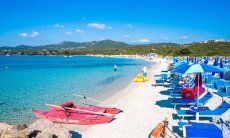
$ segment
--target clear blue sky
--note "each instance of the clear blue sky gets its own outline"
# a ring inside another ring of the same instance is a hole
[[[230,0],[0,0],[0,46],[14,46],[22,44],[33,45],[38,45],[56,43],[63,41],[72,41],[79,42],[97,40],[109,39],[133,43],[171,42],[184,43],[212,39],[221,39],[230,40]]]

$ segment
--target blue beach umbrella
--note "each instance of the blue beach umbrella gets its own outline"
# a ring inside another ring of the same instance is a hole
[[[220,68],[212,66],[211,66],[204,64],[192,64],[194,65],[182,66],[181,67],[174,70],[173,71],[178,73],[187,74],[200,73],[215,72],[224,72],[224,70]],[[198,92],[196,100],[197,102],[197,108],[198,110],[199,100],[199,88],[198,88]],[[196,120],[198,123],[199,119],[199,112],[196,112]],[[199,82],[198,83],[198,87],[199,87]],[[199,75],[197,76],[199,77]],[[199,78],[197,79],[199,80]]]
[[[187,57],[187,62],[190,62],[190,57]]]
[[[184,74],[189,73],[199,73],[214,72],[224,72],[224,69],[219,68],[217,67],[211,66],[204,64],[191,64],[193,65],[183,66],[182,66],[174,70],[173,71]]]
[[[182,65],[186,64],[188,62],[183,62],[185,61],[181,62],[178,62],[174,64],[173,63],[173,68],[177,68],[181,66]]]
[[[194,58],[191,58],[191,62],[193,63],[194,62]]]
[[[223,79],[224,77],[224,73],[222,72],[220,72],[220,79]],[[223,63],[221,58],[220,62],[220,66],[219,64],[220,68],[224,69],[223,68]]]
[[[213,66],[218,66],[218,63],[216,57],[214,60]],[[215,75],[216,72],[212,72],[212,75]]]

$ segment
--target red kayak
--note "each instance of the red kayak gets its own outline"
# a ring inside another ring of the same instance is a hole
[[[47,111],[49,112],[43,111],[45,112],[41,111],[32,110],[32,111],[37,118],[50,120],[50,121],[54,122],[63,123],[73,124],[82,125],[90,125],[97,124],[108,123],[112,121],[114,116],[108,116],[95,114],[79,113],[72,113],[61,111]]]
[[[107,107],[91,106],[93,105],[89,106],[78,106],[76,105],[72,102],[66,102],[62,104],[59,105],[62,107],[62,108],[51,106],[49,106],[50,111],[61,111],[59,110],[63,111],[63,108],[66,108],[66,107],[71,108],[83,110],[95,112],[101,113],[116,114],[120,113],[121,111],[120,109]],[[69,109],[67,110],[66,111],[66,112],[71,113],[85,113],[81,111],[78,111]]]

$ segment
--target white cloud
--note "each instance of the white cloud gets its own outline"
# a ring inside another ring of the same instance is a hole
[[[181,39],[187,39],[189,37],[187,36],[182,36]]]
[[[88,27],[96,29],[100,29],[101,30],[106,29],[106,25],[101,23],[91,23],[87,24],[87,28]]]
[[[70,31],[65,32],[66,35],[72,35],[72,32]]]
[[[126,34],[122,37],[129,38],[131,36],[128,34]]]
[[[19,34],[19,36],[24,37],[35,37],[39,35],[39,32],[35,31],[31,32],[33,33],[24,33],[26,32]]]
[[[39,32],[33,31],[31,35],[29,36],[33,37],[37,37],[35,36],[39,35]]]
[[[162,37],[163,40],[168,40],[168,37]]]
[[[76,32],[84,34],[82,33],[85,33],[83,30],[77,29]]]
[[[55,24],[54,27],[59,28],[64,28],[64,26],[58,23],[59,24]]]
[[[23,37],[28,37],[30,35],[27,33],[20,33],[22,34],[18,34]]]
[[[147,38],[144,38],[136,40],[141,43],[147,43],[151,41]]]
[[[124,26],[127,28],[133,28],[133,25],[132,24],[128,24]]]
[[[101,37],[100,40],[105,40],[105,38],[103,37]]]

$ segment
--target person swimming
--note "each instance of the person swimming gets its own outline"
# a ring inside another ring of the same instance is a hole
[[[118,66],[116,65],[114,65],[114,71],[116,72],[118,70]]]

